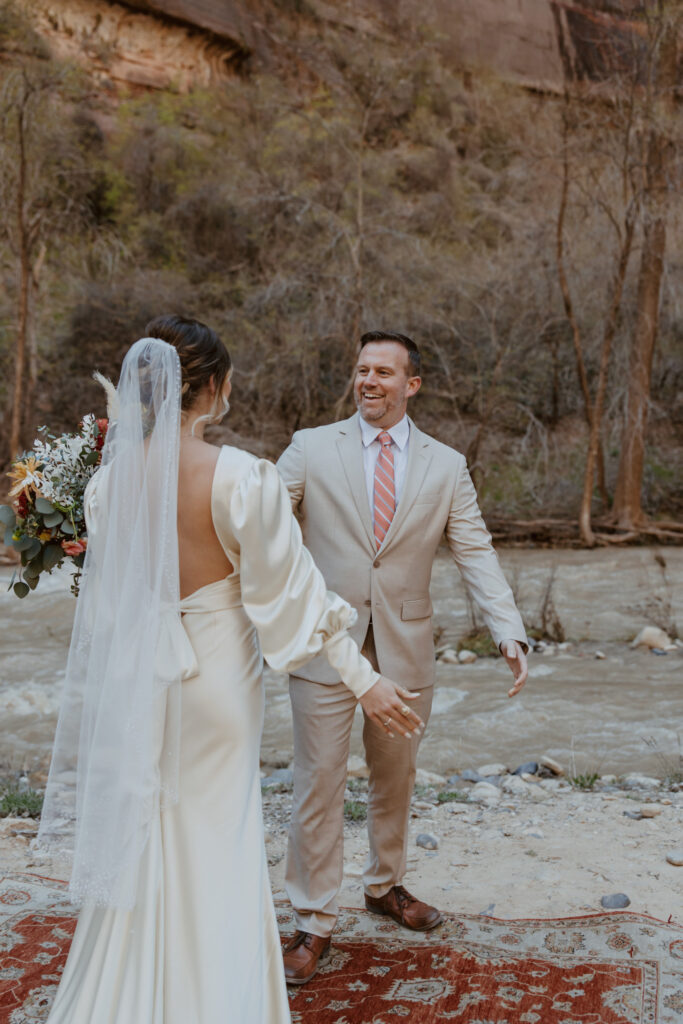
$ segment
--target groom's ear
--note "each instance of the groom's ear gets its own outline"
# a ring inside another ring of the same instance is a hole
[[[407,384],[407,397],[411,397],[415,395],[419,390],[422,382],[421,377],[417,376],[409,377]]]

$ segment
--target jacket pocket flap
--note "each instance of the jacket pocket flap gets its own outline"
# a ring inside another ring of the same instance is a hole
[[[401,618],[403,621],[430,617],[432,613],[432,604],[429,596],[419,598],[409,599],[402,602],[401,611]]]

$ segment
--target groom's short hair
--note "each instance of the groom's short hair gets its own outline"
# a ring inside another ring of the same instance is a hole
[[[401,333],[376,330],[364,333],[361,337],[360,342],[360,351],[369,343],[387,341],[393,341],[399,343],[407,350],[409,362],[409,376],[419,376],[421,368],[421,356],[417,345],[411,338]]]

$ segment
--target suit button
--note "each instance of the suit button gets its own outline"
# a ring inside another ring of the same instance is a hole
[[[371,601],[370,599],[366,599],[364,603],[366,607],[371,607]]]
[[[379,560],[375,560],[373,563],[373,567],[375,568],[379,568],[380,566],[380,562]]]

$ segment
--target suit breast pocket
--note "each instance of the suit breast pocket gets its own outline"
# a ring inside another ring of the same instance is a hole
[[[401,620],[405,621],[421,619],[430,617],[432,613],[432,604],[429,596],[407,599],[402,602],[401,609]]]
[[[415,505],[432,505],[439,501],[441,497],[441,493],[437,491],[420,492],[414,502]]]

